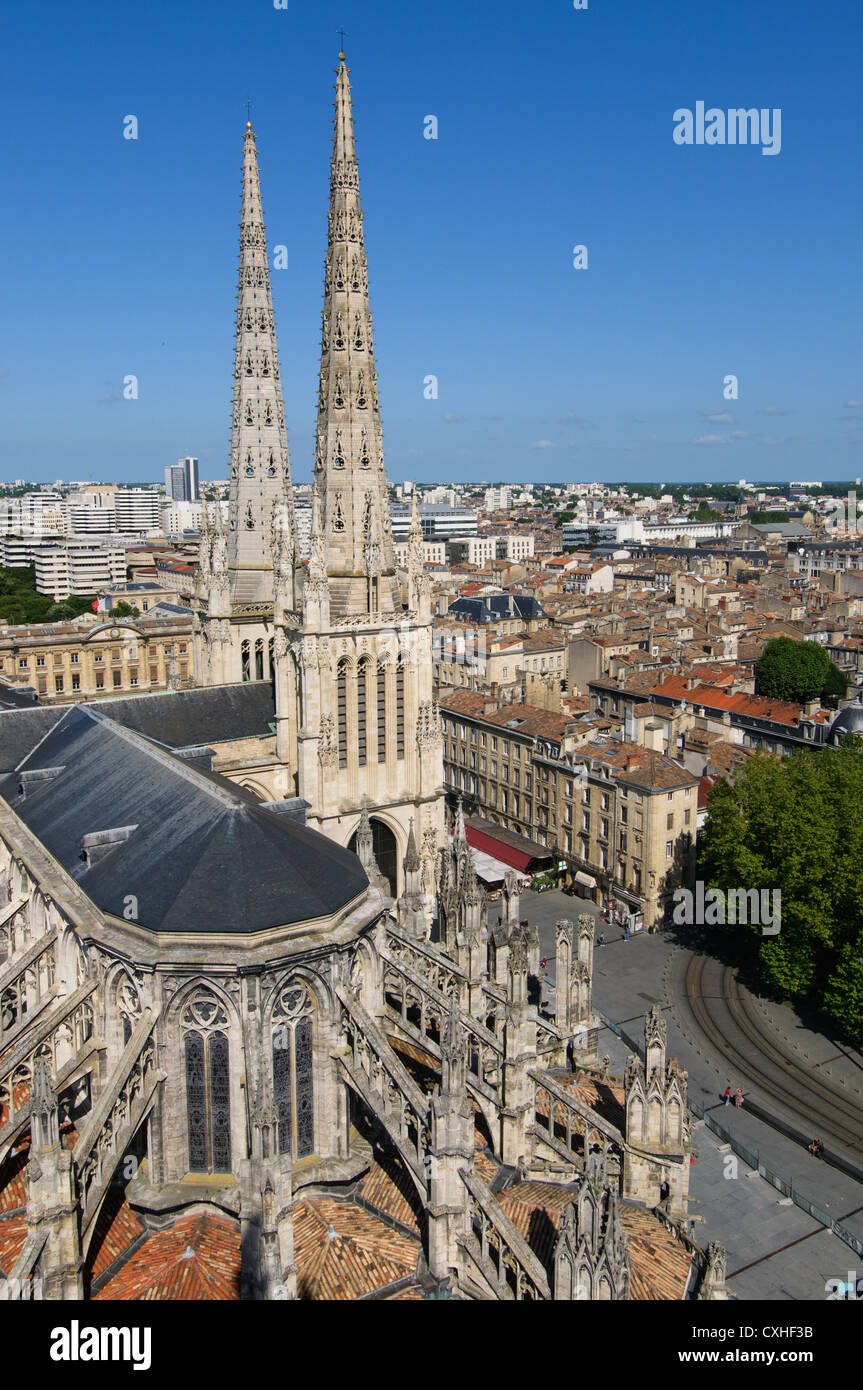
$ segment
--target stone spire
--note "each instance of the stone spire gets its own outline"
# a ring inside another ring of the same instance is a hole
[[[230,474],[230,512],[228,556],[233,598],[239,602],[270,602],[273,594],[272,522],[274,507],[287,506],[285,543],[293,563],[296,547],[289,460],[270,285],[266,238],[260,190],[255,138],[249,121],[245,131],[238,291],[236,325],[234,387]]]
[[[342,53],[337,76],[328,227],[314,487],[321,498],[333,617],[392,611],[399,607],[382,440],[357,161],[355,153],[350,81]]]

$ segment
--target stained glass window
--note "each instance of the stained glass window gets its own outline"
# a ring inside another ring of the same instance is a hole
[[[206,1096],[203,1038],[196,1031],[186,1034],[185,1047],[186,1067],[187,1107],[189,1143],[189,1171],[208,1171],[207,1138]]]

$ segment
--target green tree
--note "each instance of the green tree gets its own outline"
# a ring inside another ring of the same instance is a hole
[[[137,618],[139,615],[139,609],[125,601],[119,601],[111,610],[111,616],[116,617],[128,617]]]
[[[725,929],[737,940],[740,958],[754,953],[763,981],[784,998],[810,1001],[852,1038],[863,1037],[863,880],[859,866],[863,857],[863,821],[857,811],[863,792],[863,739],[848,737],[839,749],[797,753],[782,759],[760,753],[740,771],[733,787],[721,781],[712,789],[705,828],[698,840],[698,875],[710,888],[781,891],[781,925],[778,935],[763,935],[760,923],[730,925]]]
[[[832,664],[825,650],[820,644],[809,641],[799,641],[784,636],[769,640],[755,668],[756,693],[787,701],[805,702],[820,696],[830,675]]]

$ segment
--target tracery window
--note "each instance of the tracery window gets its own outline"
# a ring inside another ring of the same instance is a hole
[[[255,676],[256,680],[263,680],[264,674],[263,639],[260,638],[255,641]]]
[[[194,993],[183,1010],[182,1019],[186,1081],[186,1098],[189,1156],[189,1170],[193,1172],[225,1172],[231,1169],[230,1111],[230,1060],[227,1011],[220,1000],[209,990],[202,988]]]
[[[358,762],[359,766],[365,766],[367,762],[367,713],[372,691],[371,666],[371,658],[365,658],[359,663],[357,685],[357,736]]]
[[[248,640],[244,640],[241,645],[241,677],[243,682],[250,681],[250,645]]]
[[[347,663],[343,660],[338,663],[337,674],[337,720],[339,768],[347,767],[347,726],[346,722],[347,704]]]
[[[277,1149],[279,1153],[290,1153],[295,1160],[314,1153],[314,1091],[313,1068],[314,1016],[313,1002],[307,990],[295,980],[282,988],[273,1013],[273,1090],[277,1116]]]
[[[377,762],[385,762],[387,751],[386,736],[387,732],[386,709],[386,676],[387,668],[385,664],[379,664],[377,672],[377,734],[378,738],[377,757]]]
[[[399,665],[396,672],[396,758],[404,758],[404,672],[403,667]]]

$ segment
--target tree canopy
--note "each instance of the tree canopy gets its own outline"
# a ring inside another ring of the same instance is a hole
[[[847,687],[847,678],[831,660],[823,646],[813,641],[800,641],[787,637],[776,637],[767,643],[755,667],[755,693],[782,700],[802,703],[818,698],[835,704],[836,699],[844,697]]]
[[[5,568],[0,568],[0,621],[9,625],[52,622],[77,616],[91,609],[93,596],[71,595],[59,604],[49,595],[38,592],[35,586],[35,568],[32,564],[28,566]]]
[[[816,1005],[847,1037],[863,1040],[863,820],[858,809],[863,797],[863,739],[848,736],[839,748],[800,752],[781,759],[765,754],[756,755],[738,774],[733,787],[721,780],[712,789],[705,828],[698,840],[698,876],[709,888],[781,891],[781,928],[777,935],[763,935],[758,923],[725,927],[753,946],[762,980],[783,997]]]

